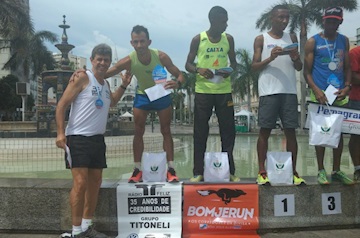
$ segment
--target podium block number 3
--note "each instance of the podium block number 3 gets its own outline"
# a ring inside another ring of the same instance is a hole
[[[322,196],[322,214],[325,215],[338,214],[342,213],[341,202],[341,193],[337,192],[339,193],[323,193]]]
[[[295,214],[295,201],[294,194],[283,194],[281,195],[274,195],[274,216],[294,216]]]

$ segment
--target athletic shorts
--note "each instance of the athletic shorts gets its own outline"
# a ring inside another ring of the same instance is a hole
[[[134,101],[134,108],[137,108],[142,110],[151,111],[160,111],[167,108],[171,105],[171,99],[170,95],[165,96],[160,98],[156,100],[151,102],[146,94],[136,94]]]
[[[280,118],[283,126],[283,128],[298,128],[298,103],[296,94],[275,94],[273,95],[261,96],[259,100],[258,123],[259,127],[263,128],[272,129],[276,128],[276,122],[278,118]]]
[[[71,168],[99,168],[97,169],[107,168],[106,159],[105,152],[106,154],[106,147],[103,135],[86,136],[78,135],[71,135],[67,137],[67,146],[69,147],[71,156],[72,164]],[[67,155],[65,152],[65,160],[66,168],[70,169],[69,163],[67,159]]]
[[[340,101],[336,100],[334,101],[332,105],[335,106],[346,106],[349,100],[348,97],[345,97],[344,99]],[[319,102],[316,99],[315,95],[313,91],[314,90],[310,90],[310,101],[313,102]],[[324,91],[323,89],[322,91]]]

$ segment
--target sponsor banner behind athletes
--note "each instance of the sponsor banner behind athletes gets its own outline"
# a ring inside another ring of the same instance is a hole
[[[247,234],[256,234],[259,225],[258,190],[258,186],[247,184],[215,184],[193,185],[184,185],[183,229],[183,237],[197,237],[207,235],[216,235],[221,236],[235,234],[239,235],[243,232]]]
[[[118,226],[118,238],[181,238],[181,215],[182,193],[182,183],[171,184],[169,183],[155,183],[140,183],[134,184],[122,183],[117,186],[117,204]]]
[[[309,102],[308,109],[308,114],[305,126],[305,128],[309,128],[309,114],[310,112],[314,112],[318,114],[328,115],[333,114],[340,114],[344,116],[344,119],[342,125],[342,132],[344,133],[355,134],[360,134],[360,111],[343,107],[329,106],[330,110],[330,112],[327,105],[324,105],[316,103]]]

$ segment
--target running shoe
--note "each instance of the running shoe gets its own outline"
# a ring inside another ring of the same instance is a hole
[[[354,182],[355,182],[359,183],[360,181],[360,169],[359,169],[355,171],[354,174]]]
[[[174,168],[169,168],[167,172],[167,182],[171,183],[174,182],[179,182],[179,178],[176,176],[176,172],[175,172]]]
[[[323,169],[319,171],[317,177],[318,183],[322,185],[325,185],[330,184],[328,180],[327,179],[326,171]]]
[[[128,183],[135,183],[142,182],[142,170],[141,172],[138,168],[134,168],[134,170],[132,176],[129,178]]]
[[[231,173],[230,177],[230,181],[233,182],[240,182],[240,178],[235,175],[232,175]]]
[[[297,172],[295,170],[294,175],[293,181],[294,185],[305,185],[306,183],[305,179],[301,178]]]
[[[306,185],[306,181],[302,178],[296,173],[294,173],[293,178],[293,184],[296,185]]]
[[[259,171],[258,176],[256,181],[258,185],[270,185],[270,181],[267,176],[267,173],[265,172],[260,172]]]
[[[354,184],[354,181],[348,177],[345,173],[339,170],[339,171],[336,172],[331,175],[332,181],[337,181],[343,183],[345,185],[350,185]]]
[[[77,235],[75,235],[73,236],[71,232],[70,230],[70,232],[66,232],[60,235],[59,238],[85,238],[85,236],[80,236],[83,234],[81,233]]]
[[[83,232],[77,235],[72,235],[69,237],[74,238],[87,238],[87,236],[85,236],[85,232]]]
[[[193,176],[191,179],[190,177],[190,182],[199,182],[203,181],[203,176],[201,175],[197,175]]]
[[[82,234],[84,233],[85,236],[83,237],[90,238],[108,238],[110,237],[102,233],[95,230],[93,225],[91,225],[87,230],[81,233]]]

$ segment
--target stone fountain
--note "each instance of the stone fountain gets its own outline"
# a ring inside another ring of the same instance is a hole
[[[75,46],[68,43],[68,37],[66,31],[70,26],[66,24],[66,17],[64,14],[63,19],[63,24],[59,25],[59,26],[63,31],[61,39],[61,43],[54,45],[61,53],[61,57],[60,61],[57,66],[54,70],[49,70],[45,69],[42,73],[38,80],[38,96],[36,110],[37,108],[37,120],[39,121],[38,130],[46,129],[49,130],[49,120],[51,121],[55,115],[55,107],[68,83],[69,79],[74,71],[70,67],[70,62],[68,54]],[[56,102],[48,103],[48,92],[49,88],[53,88],[56,95]]]

